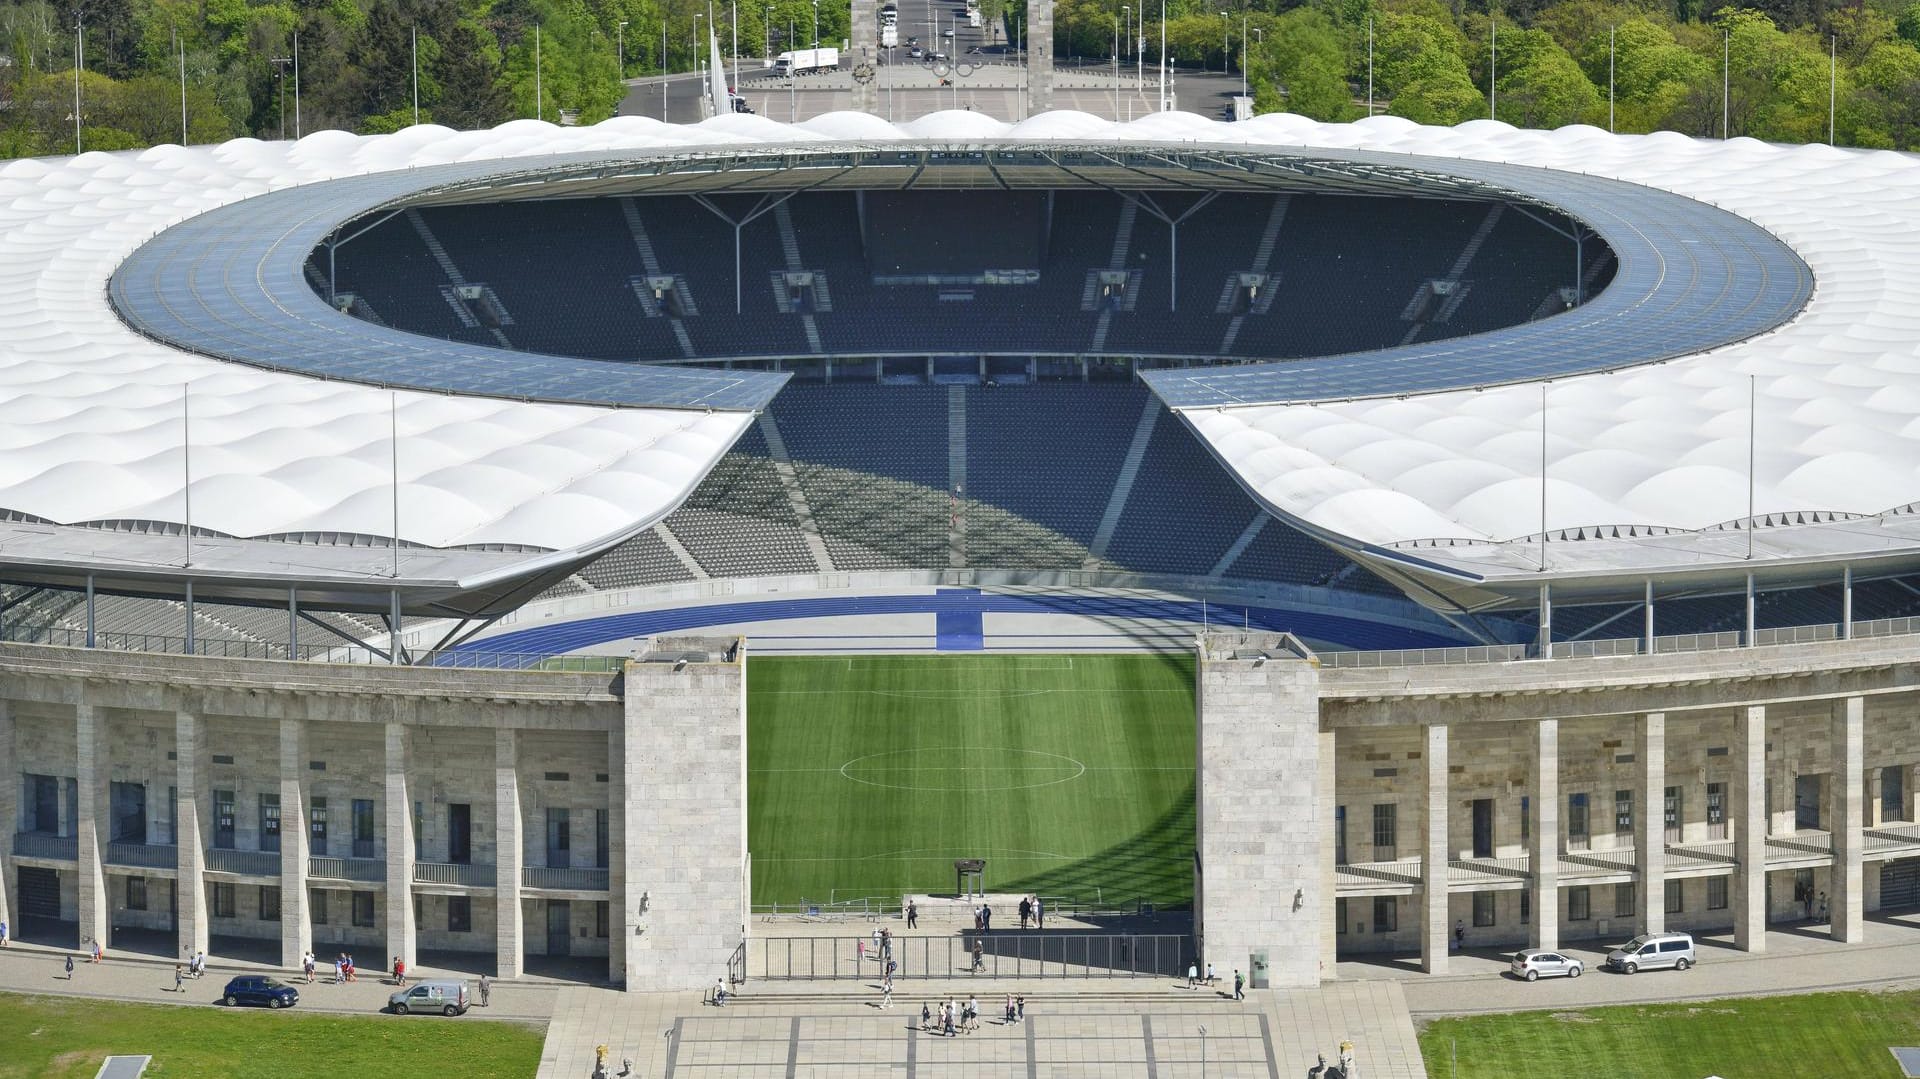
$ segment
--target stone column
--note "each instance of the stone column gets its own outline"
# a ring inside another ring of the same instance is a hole
[[[175,832],[177,867],[177,915],[179,944],[184,958],[206,950],[209,936],[208,905],[204,876],[206,856],[201,824],[200,786],[205,775],[205,723],[199,716],[177,711],[175,737],[176,775]]]
[[[616,974],[630,991],[684,990],[711,987],[743,940],[747,931],[745,734],[746,646],[739,637],[675,637],[653,639],[642,657],[625,665],[623,734],[608,744],[619,749],[608,778],[621,777],[614,813],[624,844],[610,853],[610,933],[621,938],[624,970]]]
[[[17,922],[11,911],[10,890],[14,877],[12,854],[14,834],[20,830],[18,798],[21,780],[17,763],[20,759],[15,741],[15,728],[10,701],[0,700],[0,762],[9,762],[0,766],[0,920],[8,923],[10,932],[17,932]]]
[[[1204,635],[1199,642],[1196,694],[1196,852],[1200,882],[1195,905],[1195,929],[1199,963],[1211,962],[1229,980],[1234,970],[1274,988],[1312,987],[1320,981],[1326,919],[1319,906],[1332,898],[1320,885],[1331,821],[1320,814],[1328,803],[1320,791],[1318,673],[1294,640],[1283,634],[1222,632]],[[1258,971],[1253,960],[1264,953],[1266,970]]]
[[[610,928],[608,963],[610,980],[618,983],[627,980],[628,945],[646,930],[646,914],[637,909],[638,897],[647,889],[635,888],[629,895],[628,880],[638,881],[633,864],[619,854],[625,849],[629,807],[645,800],[627,786],[629,762],[626,750],[626,733],[623,725],[608,732],[609,790],[615,800],[609,810],[609,896],[615,911],[620,911],[621,896],[629,897],[625,914],[631,927],[623,933],[617,921]]]
[[[875,0],[850,0],[850,58],[844,63],[856,73],[850,107],[854,111],[873,113],[877,112],[878,6]],[[862,82],[856,75],[863,68],[872,76]]]
[[[389,722],[385,724],[386,878],[386,950],[382,966],[389,965],[395,955],[411,966],[415,965],[415,946],[416,940],[411,887],[415,863],[412,809],[408,771],[408,732],[404,723]]]
[[[281,878],[281,965],[289,969],[298,969],[304,954],[312,948],[311,920],[308,909],[308,837],[303,779],[307,770],[307,741],[305,720],[284,719],[279,722],[279,746]]]
[[[1833,801],[1836,819],[1832,822],[1833,859],[1830,884],[1829,906],[1832,938],[1842,943],[1858,943],[1864,940],[1863,821],[1864,698],[1853,696],[1833,702],[1831,738],[1831,783],[1835,785]]]
[[[1731,813],[1734,834],[1736,863],[1730,888],[1737,949],[1759,953],[1765,950],[1766,916],[1766,874],[1765,865],[1767,822],[1765,790],[1766,776],[1766,706],[1748,706],[1737,710],[1733,721]]]
[[[1053,45],[1054,0],[1027,0],[1027,18],[1028,22],[1026,48],[1027,80],[1029,91],[1027,116],[1051,110],[1054,78]]]
[[[496,953],[496,977],[503,979],[519,978],[524,972],[524,933],[521,894],[523,880],[523,828],[517,772],[518,731],[502,728],[495,731]]]
[[[1634,840],[1636,868],[1638,874],[1641,933],[1664,933],[1664,896],[1665,874],[1664,846],[1665,718],[1664,713],[1648,713],[1639,718],[1636,735],[1636,761],[1638,765],[1637,816]]]
[[[106,946],[110,926],[111,898],[106,885],[103,860],[110,822],[108,719],[94,706],[82,703],[75,707],[76,780],[77,798],[78,946],[83,951],[91,950],[95,940]]]
[[[1533,781],[1531,835],[1529,849],[1530,883],[1533,917],[1528,941],[1533,948],[1557,950],[1559,911],[1557,875],[1557,859],[1559,848],[1558,720],[1546,719],[1533,724]]]
[[[1335,901],[1336,881],[1336,848],[1333,829],[1337,805],[1337,735],[1334,729],[1320,731],[1318,750],[1318,782],[1319,818],[1323,823],[1318,894],[1325,905],[1321,919],[1321,955],[1319,977],[1323,981],[1337,978],[1338,905]]]
[[[1448,808],[1449,796],[1449,727],[1444,724],[1431,724],[1424,729],[1425,799],[1422,839],[1422,910],[1420,923],[1421,968],[1429,974],[1446,974],[1448,969],[1449,912],[1448,867],[1450,853]]]

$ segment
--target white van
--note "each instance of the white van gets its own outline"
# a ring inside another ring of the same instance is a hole
[[[1639,936],[1609,953],[1606,960],[1606,967],[1629,975],[1643,969],[1649,970],[1667,968],[1684,971],[1696,963],[1695,942],[1688,933],[1669,933]]]

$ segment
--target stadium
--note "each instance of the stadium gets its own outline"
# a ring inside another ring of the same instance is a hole
[[[1915,249],[1920,163],[1906,155],[1473,123],[1441,130],[1381,117],[1341,126],[1276,115],[1228,125],[1171,112],[1124,124],[1056,111],[1011,125],[958,111],[898,125],[846,112],[791,126],[740,113],[681,128],[628,116],[580,130],[533,123],[12,161],[0,166],[0,380],[14,416],[0,489],[5,689],[0,910],[24,940],[259,957],[283,965],[336,946],[512,979],[534,970],[646,990],[807,976],[755,912],[897,909],[904,896],[953,893],[955,861],[985,859],[988,889],[1099,916],[1176,911],[1145,960],[1137,928],[1062,941],[1063,967],[1164,974],[1203,956],[1267,986],[1318,985],[1345,956],[1408,955],[1442,973],[1454,925],[1482,944],[1543,946],[1684,927],[1763,951],[1770,925],[1830,902],[1833,937],[1858,942],[1866,914],[1920,903],[1916,630],[1920,562]]]

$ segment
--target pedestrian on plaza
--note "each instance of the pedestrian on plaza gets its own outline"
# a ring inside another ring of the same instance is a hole
[[[93,943],[91,962],[95,964],[101,964],[104,958],[104,948],[101,940],[95,939]]]
[[[1457,919],[1453,934],[1453,952],[1463,951],[1464,943],[1465,929],[1463,921]]]
[[[1829,910],[1827,893],[1820,891],[1818,899],[1817,914],[1819,919],[1823,921],[1827,919]]]
[[[1032,902],[1030,898],[1024,896],[1019,903],[1018,911],[1021,930],[1027,929],[1032,912]]]
[[[1199,972],[1196,964],[1190,964],[1187,974],[1187,988],[1191,990],[1195,988],[1199,979]]]
[[[176,963],[174,974],[174,992],[179,993],[184,991],[184,973],[183,968],[180,964]]]
[[[1015,1000],[1016,1012],[1016,1021],[1024,1021],[1024,1009],[1025,1005],[1024,994],[1016,996]]]
[[[906,912],[906,924],[909,929],[914,929],[917,925],[917,905],[914,901],[909,900]],[[4,928],[1,924],[0,928]]]
[[[977,939],[973,943],[971,972],[977,973],[984,970],[983,943]]]
[[[1044,928],[1044,910],[1042,900],[1036,896],[1033,901],[1033,916],[1036,929]]]
[[[716,978],[716,984],[713,993],[714,1004],[719,1007],[724,1007],[727,991],[726,985],[724,977]]]
[[[980,907],[976,907],[973,912],[974,920],[974,929],[976,933],[983,931],[984,922]]]
[[[1206,966],[1204,978],[1206,986],[1211,987],[1216,983],[1216,975],[1214,966],[1210,961]]]
[[[856,963],[857,967],[864,963],[865,956],[865,938],[861,937],[856,937]]]
[[[406,984],[406,965],[399,955],[393,958],[393,974],[396,986],[404,988]]]
[[[889,1009],[893,1007],[893,978],[889,975],[883,978],[882,987],[882,1008]]]
[[[890,980],[897,971],[897,962],[889,958],[886,962],[886,967],[885,974]]]
[[[1239,971],[1236,968],[1233,973],[1233,1000],[1240,1001],[1244,1000],[1244,979]]]
[[[489,977],[483,973],[479,978],[478,987],[481,1007],[490,1007],[490,992],[492,983]]]
[[[951,1003],[942,1005],[942,1029],[944,1036],[949,1037],[955,1036],[954,1018]]]
[[[73,980],[74,972],[74,962],[73,957],[70,953],[65,956],[65,967],[66,977],[69,981]]]
[[[1004,1010],[1004,1024],[1010,1024],[1014,1022],[1015,1010],[1014,998],[1012,994],[1008,994],[1005,1001]]]
[[[981,908],[982,930],[986,932],[991,932],[991,920],[992,912],[990,906],[983,901]]]
[[[5,920],[0,919],[0,947],[10,946],[9,926]]]
[[[345,980],[345,961],[344,952],[336,958],[334,965],[334,985],[344,984]]]
[[[920,1015],[920,1028],[921,1032],[926,1033],[931,1022],[932,1015],[930,1007],[928,1003],[923,1001],[923,1006]]]

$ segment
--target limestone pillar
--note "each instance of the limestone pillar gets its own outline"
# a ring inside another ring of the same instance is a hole
[[[1320,885],[1332,821],[1321,816],[1328,802],[1320,793],[1318,673],[1295,640],[1283,634],[1222,632],[1204,635],[1199,641],[1196,692],[1196,856],[1199,878],[1195,906],[1197,961],[1211,962],[1225,979],[1237,969],[1253,983],[1280,989],[1318,985],[1327,920],[1320,908],[1332,898]],[[1264,956],[1264,972],[1254,962]]]
[[[1336,816],[1337,800],[1337,735],[1334,729],[1320,731],[1318,750],[1318,783],[1319,819],[1323,821],[1318,894],[1322,897],[1320,980],[1325,981],[1337,978],[1338,905],[1334,900],[1337,879],[1335,838],[1332,826]]]
[[[852,110],[872,114],[877,112],[877,66],[879,62],[878,33],[878,7],[875,0],[851,0],[850,57],[842,66],[851,68],[855,75],[851,105]],[[863,80],[858,77],[863,70],[872,77]]]
[[[1864,749],[1864,699],[1857,696],[1834,701],[1832,710],[1830,783],[1835,786],[1833,801],[1835,818],[1831,826],[1833,854],[1829,901],[1832,938],[1836,941],[1855,944],[1864,940],[1863,835],[1864,798],[1862,784]]]
[[[503,979],[519,978],[524,972],[524,932],[521,893],[523,878],[523,827],[517,771],[518,732],[507,727],[495,731],[495,745],[496,977]],[[619,818],[616,812],[612,818],[616,823]]]
[[[109,836],[110,818],[108,718],[92,705],[82,703],[75,707],[77,859],[78,883],[78,948],[88,952],[97,940],[104,947],[108,940],[112,899],[106,885],[103,857]]]
[[[623,733],[608,744],[619,752],[609,769],[609,779],[619,778],[609,835],[624,842],[610,853],[610,933],[620,938],[623,970],[616,974],[630,991],[684,990],[711,987],[744,940],[747,928],[745,733],[746,646],[739,637],[666,637],[653,639],[642,657],[625,665]]]
[[[1053,47],[1053,32],[1054,10],[1053,0],[1027,0],[1027,29],[1026,54],[1028,93],[1028,116],[1051,110],[1054,78]]]
[[[289,969],[299,969],[303,955],[312,948],[311,922],[308,907],[308,837],[303,779],[307,770],[307,736],[305,720],[284,719],[279,722],[279,774],[281,870],[281,965]]]
[[[17,764],[0,765],[0,920],[8,923],[11,933],[18,927],[10,906],[10,890],[14,877],[12,857],[13,837],[20,825],[18,798],[21,781]],[[15,743],[14,726],[11,702],[0,700],[0,761],[17,763],[20,759]]]
[[[1448,725],[1433,724],[1424,728],[1425,806],[1422,828],[1422,912],[1420,918],[1421,968],[1429,974],[1444,974],[1448,971],[1449,912],[1448,867],[1450,857],[1448,804],[1449,800]]]
[[[611,927],[608,959],[610,980],[618,984],[627,981],[628,949],[636,936],[644,933],[646,918],[637,908],[638,896],[646,890],[638,887],[629,892],[628,881],[639,881],[634,864],[620,855],[625,848],[629,812],[646,799],[628,788],[629,762],[626,751],[626,733],[624,726],[608,731],[609,790],[619,799],[610,807],[608,824],[609,856],[609,895],[616,912],[621,910],[621,896],[627,896],[626,910],[621,913],[627,920],[628,928],[622,932],[618,918]]]
[[[1737,949],[1759,953],[1765,950],[1766,914],[1766,875],[1765,866],[1767,822],[1766,804],[1766,706],[1747,706],[1736,711],[1731,750],[1731,822],[1733,826],[1736,864],[1730,887]]]
[[[201,824],[200,788],[205,774],[205,723],[199,716],[180,711],[176,715],[175,742],[176,770],[175,832],[177,867],[176,901],[179,945],[184,958],[206,950],[209,936],[208,905],[204,876],[206,856]]]
[[[1529,942],[1532,947],[1550,950],[1558,949],[1559,905],[1558,901],[1557,862],[1559,847],[1558,720],[1546,719],[1533,724],[1533,779],[1531,805],[1532,820],[1529,852],[1532,923],[1529,929]]]
[[[1664,713],[1649,713],[1640,717],[1637,724],[1635,749],[1638,772],[1635,842],[1635,859],[1639,882],[1640,930],[1645,933],[1664,933],[1664,905],[1665,866],[1664,853],[1665,721]]]
[[[389,722],[385,725],[386,877],[386,955],[381,958],[385,967],[396,955],[410,966],[415,966],[416,927],[414,923],[411,885],[414,871],[414,847],[412,805],[408,772],[408,731],[403,723]]]

